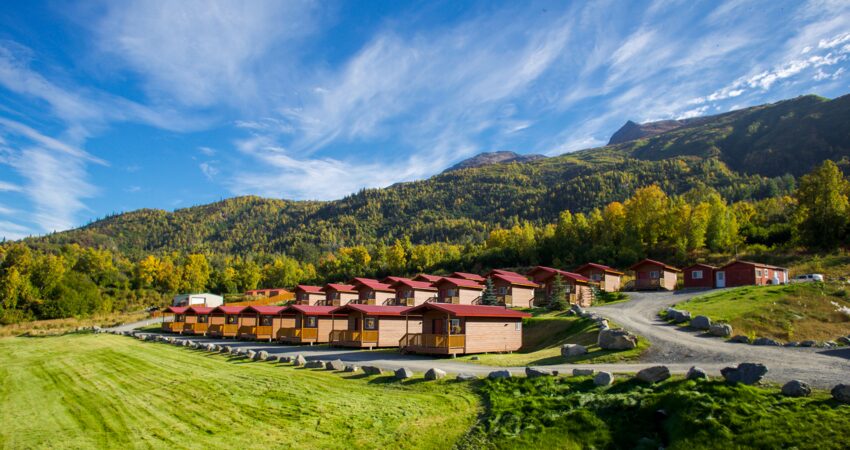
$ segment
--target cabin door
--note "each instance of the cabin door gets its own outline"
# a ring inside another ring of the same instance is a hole
[[[432,319],[432,334],[445,334],[444,327],[444,323],[443,319]]]
[[[360,322],[359,317],[355,317],[353,320],[353,331],[361,331],[360,328]]]
[[[726,283],[725,282],[725,272],[723,271],[717,271],[715,277],[716,278],[715,282],[715,286],[718,288],[724,288]]]

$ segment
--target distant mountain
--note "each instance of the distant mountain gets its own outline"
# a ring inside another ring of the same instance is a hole
[[[470,158],[464,160],[445,170],[443,173],[464,169],[476,168],[494,164],[515,162],[519,163],[533,161],[546,158],[546,156],[537,154],[523,155],[510,151],[497,151],[495,152],[484,152]]]
[[[608,145],[612,145],[619,144],[643,138],[657,135],[683,126],[687,124],[689,120],[666,120],[639,124],[629,120],[611,136]]]
[[[655,134],[599,148],[513,164],[497,164],[489,161],[504,161],[517,156],[479,158],[486,165],[444,172],[425,180],[403,183],[380,189],[366,189],[339,200],[323,202],[290,201],[255,197],[241,197],[175,211],[141,210],[104,218],[81,228],[29,240],[34,246],[70,243],[105,246],[135,257],[145,253],[175,251],[200,251],[237,255],[264,252],[282,252],[313,262],[324,252],[344,245],[386,243],[407,235],[414,242],[481,242],[493,226],[511,226],[521,220],[552,223],[562,210],[585,211],[630,197],[637,188],[656,183],[669,194],[680,194],[696,186],[712,186],[729,200],[754,199],[791,192],[796,178],[826,159],[833,159],[846,171],[850,165],[850,95],[831,100],[815,96],[806,96],[687,121],[663,132],[656,126],[651,128]]]

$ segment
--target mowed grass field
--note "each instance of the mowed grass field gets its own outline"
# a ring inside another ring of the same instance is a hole
[[[838,311],[839,306],[850,307],[850,286],[830,283],[800,283],[795,284],[772,286],[752,286],[730,289],[699,296],[676,306],[689,312],[693,315],[705,315],[716,321],[722,321],[733,325],[734,334],[748,334],[790,341],[813,340],[830,340],[850,334],[850,316]]]
[[[262,362],[250,362],[162,344],[146,343],[125,337],[109,335],[78,334],[59,337],[0,339],[0,448],[444,448],[449,447],[472,426],[481,407],[470,384],[451,381],[423,382],[421,378],[403,383],[386,376],[368,377]]]

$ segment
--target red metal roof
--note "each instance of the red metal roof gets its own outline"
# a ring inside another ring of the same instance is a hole
[[[252,305],[247,308],[245,312],[247,313],[254,312],[260,315],[277,315],[281,313],[286,307],[282,306],[266,305]]]
[[[391,276],[387,276],[380,280],[383,283],[392,284],[402,280],[408,280],[410,279],[405,277]]]
[[[458,278],[447,277],[443,277],[438,281],[433,284],[436,286],[443,284],[450,284],[460,288],[478,289],[480,290],[484,289],[484,286],[474,281],[466,279]]]
[[[739,263],[749,265],[756,267],[774,269],[786,271],[788,270],[787,268],[760,263],[756,262],[741,260],[735,260],[721,267],[724,268],[728,267],[736,263]]]
[[[333,306],[303,305],[290,305],[281,312],[283,314],[301,314],[313,316],[330,316],[332,311],[339,308]]]
[[[225,306],[219,306],[213,309],[212,313],[222,313],[228,315],[241,314],[248,306],[229,306],[223,305]]]
[[[432,283],[424,281],[416,281],[408,279],[402,279],[393,283],[392,286],[397,286],[401,285],[410,287],[416,289],[434,291],[438,289],[432,285]]]
[[[322,289],[322,291],[326,292],[329,290],[333,290],[338,292],[353,293],[357,293],[353,286],[348,284],[334,283],[327,283]]]
[[[394,290],[390,284],[383,283],[379,281],[374,279],[364,278],[354,278],[352,281],[355,286],[359,285],[367,287],[373,290],[378,291],[393,292]]]
[[[343,314],[352,311],[360,312],[367,315],[380,316],[401,316],[409,307],[404,306],[369,305],[349,303],[349,304],[339,307],[333,310],[333,314]]]
[[[457,278],[469,280],[478,282],[482,282],[486,279],[482,276],[477,274],[461,272],[453,272],[452,275],[453,278]]]
[[[180,307],[170,306],[165,309],[165,312],[168,312],[176,314],[184,314],[188,308],[189,307]]]
[[[196,314],[203,315],[209,314],[215,308],[211,307],[195,306],[189,306],[186,311],[187,313],[191,312]]]
[[[588,278],[580,274],[575,273],[549,267],[543,266],[537,266],[528,272],[529,275],[533,273],[539,271],[543,271],[548,275],[542,280],[547,280],[553,276],[557,274],[562,276],[566,278],[572,279],[578,282],[586,283],[590,281]]]
[[[659,266],[669,270],[677,272],[681,272],[681,270],[675,267],[671,266],[659,261],[650,259],[646,258],[634,264],[630,268],[631,270],[644,264],[647,264]]]
[[[520,275],[509,275],[498,273],[492,273],[491,278],[495,279],[499,279],[507,282],[513,285],[517,285],[533,287],[539,287],[538,284]]]
[[[501,269],[494,269],[487,275],[493,275],[497,274],[525,278],[525,275],[515,272],[505,270]]]
[[[322,287],[320,286],[304,285],[298,285],[295,290],[298,291],[303,291],[309,293],[323,293],[322,291]]]
[[[473,305],[463,305],[440,303],[424,303],[424,304],[410,308],[404,314],[419,313],[424,312],[424,310],[436,310],[448,313],[458,317],[486,317],[509,318],[522,318],[531,317],[531,314],[506,308],[499,306]]]
[[[715,270],[718,269],[716,268],[718,267],[707,264],[701,263],[696,263],[682,269],[683,271],[688,270],[699,267]]]
[[[425,281],[433,283],[444,277],[441,276],[425,274],[419,274],[412,279],[415,281]]]
[[[591,268],[604,271],[604,272],[611,273],[617,275],[622,275],[622,273],[616,270],[609,266],[601,264],[595,263],[586,263],[580,267],[575,270],[576,272],[580,272],[586,269]]]

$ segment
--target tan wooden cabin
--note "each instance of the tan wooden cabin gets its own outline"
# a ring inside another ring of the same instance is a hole
[[[492,280],[496,295],[501,303],[508,307],[523,308],[528,308],[533,307],[535,295],[535,290],[541,287],[535,282],[530,280],[524,276],[513,272],[503,271],[493,271],[488,274],[488,278]]]
[[[329,342],[331,332],[335,327],[339,329],[345,327],[347,318],[343,315],[336,317],[332,316],[331,312],[338,307],[318,305],[291,305],[282,312],[285,325],[279,331],[277,337],[281,342],[293,344],[304,344],[325,343]]]
[[[227,338],[237,338],[239,330],[239,316],[248,306],[223,306],[215,307],[210,314],[210,323],[208,329],[208,335],[216,337]]]
[[[623,273],[605,265],[594,263],[587,263],[576,269],[575,272],[591,280],[591,282],[597,284],[600,290],[607,292],[615,292],[620,290]]]
[[[479,283],[483,283],[485,281],[485,277],[477,274],[461,272],[454,272],[447,277],[452,278],[457,278],[464,279],[472,281]]]
[[[326,295],[321,286],[299,285],[295,289],[295,304],[304,305],[316,305],[324,302]]]
[[[359,293],[352,284],[327,283],[322,289],[325,294],[325,300],[317,305],[328,306],[334,306],[336,307],[343,306],[359,298]]]
[[[408,331],[400,341],[399,346],[402,351],[427,354],[450,355],[491,352],[511,352],[521,349],[523,341],[522,334],[523,319],[532,316],[527,313],[517,311],[500,306],[470,305],[462,305],[438,303],[427,303],[408,309],[405,313],[405,317],[414,316],[417,323],[421,320],[421,331]],[[417,328],[412,325],[411,330]]]
[[[423,281],[417,281],[409,279],[401,279],[394,282],[392,285],[396,292],[395,301],[395,305],[413,307],[429,301],[435,301],[437,297],[438,289],[429,282]]]
[[[438,281],[444,277],[442,276],[426,274],[419,274],[412,278],[412,280],[425,282],[434,283]]]
[[[166,332],[177,333],[182,333],[185,323],[185,314],[188,307],[181,307],[169,306],[163,310],[163,315],[162,330]]]
[[[565,286],[568,302],[574,304],[584,307],[590,306],[593,301],[593,292],[588,278],[579,274],[543,266],[537,266],[529,271],[527,274],[531,279],[541,285],[541,291],[547,298],[551,293],[553,284],[557,276],[561,278]]]
[[[415,315],[411,315],[407,320],[403,313],[409,308],[401,306],[366,305],[352,303],[335,309],[331,312],[335,318],[339,316],[348,316],[343,329],[335,329],[331,331],[330,344],[336,346],[361,348],[392,347],[397,347],[401,338],[408,332],[421,332],[421,320],[417,321]]]
[[[437,302],[441,303],[462,304],[476,304],[480,302],[481,296],[484,289],[483,285],[477,282],[465,279],[457,278],[444,277],[432,284],[438,289]]]
[[[262,305],[253,305],[244,309],[240,315],[239,324],[239,337],[245,339],[264,340],[271,341],[277,337],[279,331],[284,325],[285,320],[281,313],[285,308],[284,306]]]
[[[396,294],[395,290],[391,285],[374,279],[364,278],[354,278],[348,283],[353,285],[358,294],[358,298],[356,302],[361,304],[378,305],[391,305],[395,303]]]
[[[188,307],[185,313],[185,320],[182,332],[181,334],[196,335],[206,335],[208,328],[210,314],[214,308],[194,305],[189,307]]]
[[[635,276],[633,287],[636,290],[672,290],[676,289],[678,278],[678,274],[681,270],[665,263],[650,259],[645,259],[629,267],[634,272]]]

